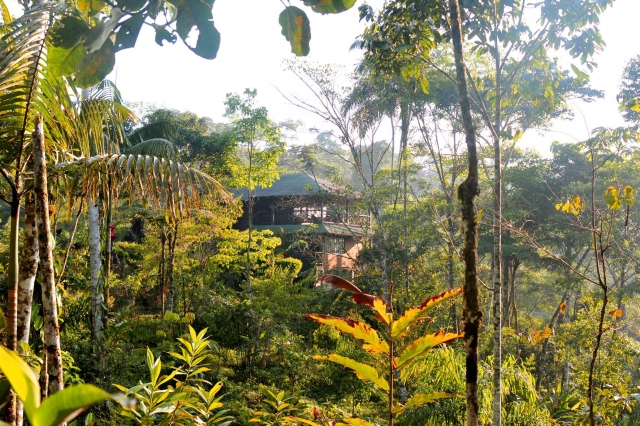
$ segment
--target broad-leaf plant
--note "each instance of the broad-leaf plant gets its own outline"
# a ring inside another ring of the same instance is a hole
[[[407,336],[411,327],[420,322],[431,319],[425,315],[430,309],[461,294],[462,288],[449,290],[428,299],[419,305],[411,307],[399,316],[394,315],[391,295],[388,304],[382,297],[365,293],[353,283],[335,275],[324,275],[318,279],[318,283],[327,284],[352,293],[352,299],[359,305],[369,306],[376,314],[375,318],[381,323],[380,332],[365,323],[351,319],[321,314],[305,314],[306,317],[319,323],[331,326],[364,342],[362,348],[369,353],[382,356],[387,360],[385,371],[381,372],[374,367],[337,354],[315,355],[314,359],[334,362],[352,370],[358,378],[364,381],[370,381],[377,387],[386,393],[388,398],[388,417],[389,425],[393,425],[394,418],[410,408],[424,405],[442,398],[456,397],[458,395],[442,392],[435,392],[427,394],[417,394],[410,397],[404,404],[394,403],[394,384],[396,373],[409,367],[420,358],[425,356],[431,349],[439,345],[449,343],[463,337],[463,333],[450,333],[443,330],[433,333],[426,334],[404,345],[403,338]],[[370,425],[370,423],[360,419],[344,419],[349,424]]]

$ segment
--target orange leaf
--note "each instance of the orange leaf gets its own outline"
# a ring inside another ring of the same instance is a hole
[[[619,309],[614,309],[610,311],[609,310],[609,314],[615,319],[616,318],[622,317],[622,309],[618,308]]]
[[[563,302],[560,305],[560,312],[564,314],[566,312],[567,304]]]
[[[458,295],[462,293],[462,288],[446,291],[425,301],[419,306],[412,307],[405,311],[399,319],[393,322],[391,336],[396,337],[400,335],[412,325],[419,321],[427,310],[438,304]]]
[[[363,347],[367,352],[374,353],[389,353],[389,345],[383,340],[381,340],[377,332],[366,324],[349,319],[320,314],[303,314],[304,317],[311,319],[320,323],[332,326],[343,332],[353,335],[353,336],[366,342]]]

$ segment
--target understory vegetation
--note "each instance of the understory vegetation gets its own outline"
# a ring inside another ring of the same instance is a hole
[[[618,98],[625,126],[592,129],[585,140],[562,139],[552,143],[548,152],[521,145],[523,139],[561,119],[573,119],[572,101],[598,102],[604,95],[588,83],[597,52],[605,47],[598,31],[598,18],[613,1],[387,1],[379,11],[361,3],[360,18],[368,25],[354,45],[364,58],[356,71],[298,60],[286,61],[286,72],[306,90],[283,95],[287,102],[321,119],[324,127],[305,130],[298,120],[275,123],[253,89],[226,95],[224,123],[183,111],[128,103],[107,76],[115,64],[115,51],[133,47],[144,22],[154,28],[157,43],[182,41],[206,60],[215,58],[220,40],[211,18],[211,2],[191,0],[54,3],[24,2],[24,15],[12,19],[3,0],[0,27],[0,273],[0,404],[6,424],[42,426],[71,425],[411,425],[608,425],[640,425],[640,213],[634,197],[640,185],[640,57],[627,62]],[[310,24],[304,10],[286,3],[279,24],[295,55],[309,53]],[[296,188],[296,197],[272,205],[265,220],[257,194],[295,173],[318,185]],[[354,6],[355,0],[304,1],[306,10],[337,14]],[[296,219],[286,223],[276,217],[283,210]],[[549,52],[564,53],[571,63],[563,64]],[[196,28],[197,44],[187,37]],[[535,24],[522,16],[536,13]]]

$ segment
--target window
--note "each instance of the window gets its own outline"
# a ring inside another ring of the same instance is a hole
[[[324,253],[344,254],[346,252],[345,247],[345,239],[341,237],[337,237],[325,236],[324,241]]]

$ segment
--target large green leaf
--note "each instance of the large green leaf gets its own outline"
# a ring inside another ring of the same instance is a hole
[[[305,12],[298,8],[293,6],[288,6],[281,13],[279,17],[279,22],[282,28],[282,33],[289,42],[291,46],[291,52],[298,56],[304,56],[308,55],[310,48],[309,44],[311,37],[310,26],[310,22]]]
[[[178,34],[189,48],[198,55],[206,59],[215,59],[220,45],[220,34],[217,30],[214,25],[212,13],[212,5],[199,0],[180,0],[176,5],[178,10],[177,15],[176,30]],[[195,46],[190,45],[187,40],[195,26],[199,32]]]
[[[84,36],[84,43],[86,50],[90,53],[101,50],[104,44],[110,37],[113,31],[119,23],[120,19],[126,14],[118,8],[112,8],[110,12],[109,18],[99,23],[90,29]]]
[[[40,405],[40,387],[36,375],[29,365],[22,360],[17,353],[0,346],[0,369],[10,383],[12,388],[23,403],[25,411],[31,423],[34,423],[34,416],[37,409]]]
[[[408,400],[404,405],[396,404],[393,409],[393,413],[400,414],[407,409],[417,406],[421,406],[427,403],[434,402],[440,399],[458,397],[459,395],[450,393],[440,392],[435,392],[428,394],[419,394],[415,395]]]
[[[117,51],[123,50],[128,48],[132,48],[135,46],[139,33],[144,22],[144,17],[141,15],[136,15],[124,21],[123,21],[116,35],[115,46]]]
[[[354,371],[357,377],[364,381],[369,380],[385,391],[389,391],[389,386],[388,382],[378,375],[377,371],[373,367],[356,361],[352,359],[335,354],[331,354],[326,356],[316,355],[313,357],[319,360],[325,360],[340,364]]]
[[[63,76],[70,76],[76,72],[80,60],[85,56],[86,52],[84,46],[80,43],[69,49],[53,46],[49,48],[48,55],[48,64],[52,71]]]
[[[399,358],[394,358],[395,367],[399,369],[406,367],[417,357],[425,354],[432,348],[438,345],[451,342],[452,341],[463,337],[464,333],[445,333],[443,330],[435,334],[431,334],[418,339],[408,346],[402,353]]]
[[[102,81],[111,71],[115,64],[115,49],[111,40],[107,39],[99,50],[86,55],[79,61],[75,84],[82,88],[90,87]]]
[[[406,310],[399,319],[393,322],[391,335],[393,337],[397,337],[406,331],[409,327],[417,322],[423,317],[424,313],[434,306],[456,296],[460,295],[462,292],[462,288],[446,291],[423,302],[421,305],[412,307]]]
[[[110,394],[93,385],[87,384],[83,384],[69,387],[48,397],[36,412],[32,422],[34,426],[56,426],[73,419],[92,405],[98,402],[113,398]]]
[[[303,0],[304,4],[311,7],[314,12],[325,14],[334,13],[340,13],[345,11],[353,7],[357,0]]]
[[[89,32],[90,28],[88,24],[83,20],[73,16],[63,17],[60,21],[58,21],[52,32],[52,41],[55,46],[65,49],[69,49],[80,43],[84,36]]]
[[[383,340],[381,340],[377,332],[366,324],[351,320],[351,319],[335,317],[321,314],[304,314],[303,316],[323,324],[332,326],[343,332],[348,333],[359,339],[363,340],[367,343],[363,347],[365,350],[371,353],[389,353],[389,344]]]

